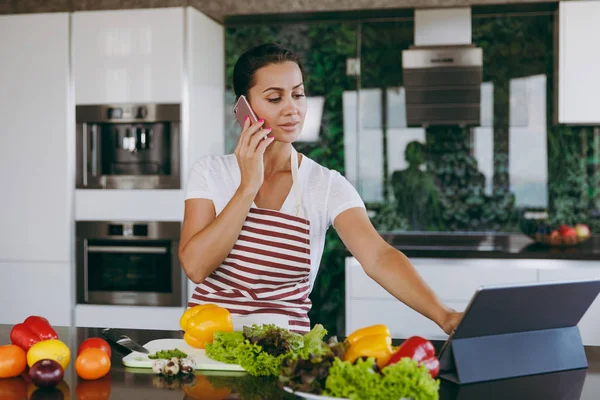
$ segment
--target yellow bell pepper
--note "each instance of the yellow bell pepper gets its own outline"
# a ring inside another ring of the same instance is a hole
[[[180,319],[180,326],[182,330],[187,331],[187,325],[190,318],[196,315],[202,310],[210,308],[218,307],[217,305],[213,304],[201,304],[203,305],[198,305],[190,308],[185,311]]]
[[[386,325],[381,324],[377,324],[379,325],[375,325],[362,328],[355,331],[345,339],[351,345],[366,336],[384,335],[390,337],[391,337],[390,332]]]
[[[232,319],[228,310],[213,304],[194,306],[186,311],[180,320],[180,325],[185,332],[184,339],[190,346],[203,349],[207,343],[212,343],[213,339],[213,335],[215,331],[228,332],[233,331]]]
[[[375,359],[378,366],[382,368],[388,363],[392,355],[391,336],[388,328],[384,325],[375,325],[363,328],[354,332],[345,339],[349,346],[344,355],[344,360],[353,363],[358,357],[371,357]]]

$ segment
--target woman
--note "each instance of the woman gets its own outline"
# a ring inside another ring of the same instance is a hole
[[[341,175],[296,152],[292,144],[300,136],[307,107],[304,91],[302,67],[297,56],[276,44],[264,44],[241,55],[234,68],[234,90],[237,97],[244,95],[260,120],[253,124],[247,117],[233,155],[201,157],[193,166],[188,183],[179,257],[186,274],[197,286],[187,306],[212,302],[230,310],[236,331],[244,325],[272,323],[302,334],[311,329],[307,314],[312,306],[308,297],[315,279],[323,251],[326,231],[332,224],[351,253],[361,264],[367,274],[398,299],[433,321],[449,335],[455,328],[462,315],[443,305],[414,269],[407,257],[384,241],[372,226],[361,198],[352,185]]]

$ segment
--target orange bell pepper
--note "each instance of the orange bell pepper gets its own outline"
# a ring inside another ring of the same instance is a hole
[[[218,331],[225,332],[229,332],[233,331],[233,327],[231,315],[227,309],[218,306],[214,304],[206,304],[193,307],[187,310],[182,316],[180,320],[180,324],[185,333],[183,338],[190,346],[203,349],[207,343],[212,343],[213,339],[213,334]]]

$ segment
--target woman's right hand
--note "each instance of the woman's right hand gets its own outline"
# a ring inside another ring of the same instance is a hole
[[[250,119],[246,117],[238,143],[234,152],[237,159],[241,174],[241,180],[240,187],[257,194],[264,180],[264,170],[263,157],[265,150],[273,141],[274,137],[267,137],[271,130],[270,128],[262,129],[264,122],[263,118],[251,125]]]

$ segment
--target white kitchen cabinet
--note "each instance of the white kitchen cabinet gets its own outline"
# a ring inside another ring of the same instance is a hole
[[[388,327],[393,338],[406,338],[417,335],[433,340],[445,340],[448,336],[431,320],[424,317],[401,302],[390,296],[388,299],[352,299],[347,303],[346,308],[351,310],[351,314],[346,316],[346,336],[358,329],[368,326],[379,324],[383,324]],[[458,311],[464,311],[469,301],[455,301],[444,303]]]
[[[49,320],[52,325],[59,326],[69,326],[71,322],[73,286],[72,279],[72,265],[65,263],[18,262],[0,262],[0,311],[0,324],[15,324],[22,321],[30,315],[40,315]]]
[[[568,263],[562,268],[555,268],[541,269],[539,272],[539,278],[540,282],[557,281],[586,280],[589,279],[600,279],[600,262],[596,261],[573,261]],[[578,325],[584,344],[597,346],[600,345],[600,295],[592,304],[583,317]]]
[[[208,155],[222,155],[225,151],[225,121],[224,117],[225,97],[225,41],[224,27],[193,8],[187,7],[187,35],[186,62],[188,74],[189,90],[189,109],[185,109],[183,113],[189,113],[189,137],[184,138],[183,148],[188,150],[183,156],[183,169],[186,173],[184,182],[186,186],[189,171],[193,163],[197,158]],[[232,105],[228,112],[232,112]]]
[[[182,307],[133,306],[111,305],[77,305],[75,308],[75,324],[79,327],[96,327],[101,328],[108,327],[113,328],[136,329],[167,330],[180,330],[179,320],[186,308]]]
[[[76,104],[138,103],[181,103],[182,99],[183,60],[184,8],[160,8],[154,9],[119,10],[113,11],[86,11],[73,13],[73,30],[72,34],[73,66]]]
[[[528,283],[552,281],[564,281],[600,278],[600,264],[595,261],[503,259],[439,259],[414,257],[411,261],[421,276],[440,298],[443,303],[459,311],[463,311],[477,289],[482,286]],[[445,339],[447,336],[435,323],[401,303],[367,275],[354,257],[348,257],[346,263],[346,336],[356,329],[375,324],[386,324],[394,337],[401,338],[417,335],[436,340]],[[600,345],[600,296],[592,305],[579,324],[583,340],[585,345]]]
[[[71,178],[74,164],[74,121],[73,110],[68,107],[70,94],[69,75],[69,13],[53,13],[0,16],[0,51],[2,62],[0,77],[0,119],[2,126],[0,137],[0,249],[0,262],[17,260],[32,262],[67,263],[71,258],[72,206],[73,183]],[[2,285],[12,282],[13,277],[6,277],[12,272],[5,269],[1,275]],[[21,274],[20,286],[38,277]],[[7,286],[14,293],[13,287]]]
[[[600,124],[600,104],[597,97],[600,92],[600,54],[595,47],[597,39],[600,35],[600,1],[561,1],[559,5],[559,15],[558,82],[558,122],[570,124]]]

